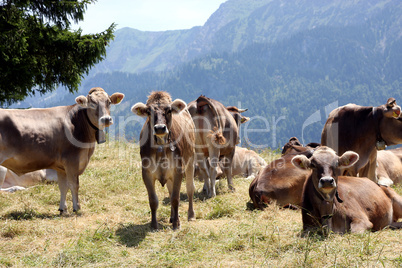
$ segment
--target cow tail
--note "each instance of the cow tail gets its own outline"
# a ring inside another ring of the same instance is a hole
[[[211,129],[209,136],[208,134],[208,138],[213,138],[216,143],[220,145],[224,145],[226,143],[226,139],[223,134],[221,130],[219,128],[215,127],[214,128],[213,132]]]

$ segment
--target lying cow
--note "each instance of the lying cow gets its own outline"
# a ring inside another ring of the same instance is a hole
[[[258,155],[255,151],[245,148],[236,146],[235,153],[233,160],[232,167],[232,176],[240,175],[249,179],[254,179],[256,175],[261,169],[267,165],[266,161]]]
[[[256,175],[261,169],[267,165],[266,161],[258,155],[255,151],[240,147],[236,146],[235,154],[233,159],[232,168],[232,176],[242,176],[249,180],[254,179]],[[199,177],[203,181],[205,174],[202,174],[198,165],[196,165],[195,170],[195,177]],[[223,163],[219,162],[218,169],[217,180],[225,177],[221,167]],[[203,189],[206,191],[206,188]]]
[[[295,143],[295,138],[291,138],[286,145],[285,143],[282,157],[273,161],[262,169],[251,183],[249,189],[249,194],[255,208],[262,209],[268,204],[275,200],[280,207],[293,206],[300,206],[302,194],[303,186],[311,172],[308,170],[301,170],[294,167],[291,162],[292,158],[296,155],[306,155],[307,157],[311,156],[314,149],[314,144],[305,147],[300,145],[295,145],[301,143]]]
[[[18,190],[24,190],[28,187],[34,186],[44,182],[57,182],[57,171],[50,169],[43,169],[24,174],[19,176],[10,170],[7,170],[6,176],[2,186],[0,190],[7,192],[14,192]],[[2,168],[6,169],[3,166]]]
[[[0,164],[19,175],[42,169],[53,169],[57,171],[60,192],[61,196],[59,210],[61,214],[67,211],[66,197],[68,189],[71,189],[74,213],[80,209],[80,205],[78,197],[79,177],[85,170],[94,151],[96,140],[100,143],[105,141],[103,132],[104,128],[114,123],[110,114],[110,104],[119,104],[125,95],[117,92],[110,96],[101,88],[92,88],[86,96],[77,96],[75,105],[40,109],[0,109]],[[4,181],[6,172],[0,172],[0,186]]]
[[[217,101],[201,95],[196,101],[189,104],[189,110],[194,122],[196,130],[196,158],[197,163],[204,174],[209,174],[209,176],[205,176],[207,192],[208,197],[216,197],[215,185],[218,172],[218,163],[222,159],[222,170],[227,176],[229,190],[234,190],[232,179],[232,164],[235,151],[235,146],[238,142],[238,126],[233,116],[224,105]]]
[[[398,195],[390,188],[378,185],[367,178],[363,178],[338,176],[343,170],[349,168],[358,162],[359,158],[357,153],[350,151],[345,152],[342,156],[338,157],[335,151],[328,147],[323,146],[316,149],[310,158],[303,155],[296,156],[292,159],[292,163],[297,167],[304,171],[308,170],[312,171],[305,184],[303,192],[302,210],[303,232],[306,233],[319,230],[323,227],[337,233],[355,232],[363,232],[367,230],[377,231],[389,226],[397,228],[401,228],[401,223],[396,222],[402,215],[402,198]]]
[[[398,148],[396,149],[377,151],[377,164],[378,162],[377,170],[378,184],[386,186],[389,186],[393,184],[400,184],[402,181],[402,148]]]
[[[156,213],[158,206],[158,198],[155,191],[155,181],[158,180],[163,186],[167,184],[171,202],[171,221],[173,225],[173,229],[179,229],[180,223],[178,210],[180,197],[180,189],[183,176],[185,173],[187,194],[189,199],[188,216],[189,221],[195,219],[195,214],[193,208],[193,196],[195,187],[193,178],[194,172],[194,143],[195,137],[194,128],[194,124],[184,101],[177,99],[172,102],[171,96],[166,92],[151,92],[146,104],[140,103],[136,103],[132,108],[132,112],[137,115],[147,119],[142,129],[140,136],[140,151],[142,162],[142,175],[148,194],[152,217],[151,226],[154,230],[158,228]]]
[[[339,155],[349,150],[355,151],[360,157],[359,162],[346,171],[351,176],[367,177],[377,183],[376,172],[376,167],[377,149],[384,149],[386,145],[393,145],[402,143],[402,122],[399,118],[401,108],[397,105],[394,98],[390,98],[385,105],[374,107],[366,107],[350,104],[337,108],[331,112],[324,126],[321,137],[321,144],[333,148]]]

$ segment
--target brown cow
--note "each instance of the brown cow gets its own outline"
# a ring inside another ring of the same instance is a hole
[[[377,164],[378,162],[377,171],[378,183],[381,185],[389,186],[393,184],[400,184],[402,181],[402,148],[396,148],[398,149],[385,150],[377,152]]]
[[[6,176],[3,185],[1,185],[0,190],[6,192],[14,192],[18,190],[24,190],[28,187],[34,186],[44,182],[57,182],[57,171],[50,169],[43,169],[24,174],[19,176],[10,170],[7,170]],[[5,168],[3,167],[0,166],[0,168]]]
[[[42,169],[55,169],[57,173],[61,197],[59,209],[61,214],[67,211],[66,196],[68,189],[72,191],[73,211],[78,211],[80,207],[78,197],[79,177],[84,171],[95,148],[95,142],[104,142],[103,129],[114,123],[110,114],[110,105],[119,103],[124,98],[124,94],[116,93],[110,96],[100,87],[89,90],[88,96],[77,96],[75,105],[40,109],[30,109],[24,110],[16,109],[0,109],[0,161],[1,165],[13,171],[18,175]],[[5,172],[1,172],[0,186],[2,185],[5,177]]]
[[[240,147],[236,146],[235,154],[233,159],[232,166],[232,176],[238,176],[236,175],[242,176],[249,180],[254,179],[256,175],[261,169],[267,165],[266,161],[258,155],[255,151]],[[197,177],[201,180],[205,180],[206,174],[201,173],[200,169],[197,164],[195,167],[195,177]],[[222,162],[219,162],[217,176],[217,180],[224,178],[226,174],[223,173],[222,168]],[[205,184],[203,190],[207,191]]]
[[[167,184],[171,202],[171,221],[173,225],[173,229],[178,229],[180,225],[178,209],[180,197],[180,190],[183,174],[185,172],[187,194],[189,199],[188,220],[194,220],[195,216],[193,208],[193,196],[195,187],[193,179],[194,171],[194,124],[184,101],[177,99],[172,102],[171,96],[166,92],[159,91],[157,92],[152,92],[148,99],[146,104],[140,103],[135,104],[132,108],[132,112],[147,119],[142,129],[140,136],[140,151],[142,162],[142,175],[148,194],[152,217],[151,226],[154,230],[158,228],[156,213],[158,206],[158,198],[155,191],[155,181],[158,180],[163,186]]]
[[[310,158],[302,155],[296,156],[291,160],[294,165],[302,170],[311,170],[312,172],[305,184],[303,192],[302,210],[303,232],[318,231],[324,227],[324,231],[330,230],[337,233],[356,232],[363,232],[367,230],[377,231],[389,226],[397,228],[401,228],[401,223],[396,222],[402,215],[402,198],[391,189],[377,184],[366,178],[338,176],[342,171],[342,169],[348,168],[358,162],[359,158],[357,153],[350,151],[345,152],[342,156],[338,157],[333,149],[323,146],[315,150],[313,154]]]
[[[339,155],[349,150],[355,151],[360,157],[358,163],[347,170],[348,175],[354,176],[367,177],[377,183],[376,172],[376,166],[377,148],[383,148],[387,145],[393,145],[402,143],[402,122],[399,118],[401,108],[396,103],[394,97],[387,100],[387,104],[376,107],[366,107],[350,104],[337,108],[331,112],[322,131],[321,144],[333,148]]]
[[[196,158],[197,163],[204,174],[209,174],[209,176],[205,176],[207,188],[207,193],[208,197],[216,197],[215,183],[218,171],[218,164],[221,159],[223,171],[227,176],[229,190],[234,190],[232,179],[232,163],[235,151],[235,146],[238,141],[238,126],[232,114],[219,102],[201,95],[195,102],[190,103],[189,110],[194,122],[196,130]]]
[[[268,204],[275,200],[278,205],[283,207],[288,206],[300,206],[303,188],[305,182],[311,172],[307,170],[301,170],[294,167],[291,162],[292,158],[296,155],[302,155],[311,156],[314,149],[313,145],[304,147],[296,144],[301,144],[293,142],[298,138],[291,138],[287,144],[285,144],[282,157],[273,161],[262,169],[251,183],[249,189],[249,194],[255,208],[262,209]]]

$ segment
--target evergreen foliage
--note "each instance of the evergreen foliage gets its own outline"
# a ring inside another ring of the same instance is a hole
[[[89,35],[83,35],[81,30],[75,31],[70,30],[70,20],[77,22],[82,20],[87,5],[96,1],[92,0],[73,1],[29,0],[2,0],[0,6],[0,104],[11,104],[37,92],[42,93],[53,91],[58,84],[67,87],[70,92],[76,91],[84,74],[87,74],[91,67],[103,59],[106,54],[106,47],[113,38],[114,24],[101,33]]]

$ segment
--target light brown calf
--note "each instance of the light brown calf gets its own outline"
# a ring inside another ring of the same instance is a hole
[[[337,233],[356,232],[363,232],[367,230],[378,231],[388,226],[400,228],[402,223],[395,222],[402,216],[402,198],[398,195],[390,188],[380,186],[366,178],[338,176],[343,170],[351,167],[359,160],[359,156],[355,152],[347,151],[340,157],[336,155],[335,151],[328,147],[323,146],[316,149],[310,158],[302,155],[296,156],[291,160],[294,165],[302,170],[311,170],[311,174],[306,181],[303,192],[302,207],[302,213],[303,229],[304,233],[324,230],[324,232],[329,230]]]
[[[159,181],[163,187],[166,183],[169,192],[171,204],[171,221],[173,225],[173,229],[179,229],[180,223],[178,210],[180,197],[180,189],[183,176],[185,173],[187,193],[189,201],[188,216],[189,221],[195,219],[195,214],[193,208],[193,196],[195,187],[193,178],[194,174],[194,124],[188,111],[186,103],[179,99],[172,101],[171,96],[166,92],[159,91],[157,92],[152,92],[148,99],[146,104],[140,103],[136,103],[132,108],[133,113],[146,118],[146,121],[142,129],[140,136],[140,151],[142,162],[142,177],[148,193],[150,207],[152,216],[151,226],[154,230],[158,228],[156,214],[158,206],[158,198],[155,191],[155,181]]]

